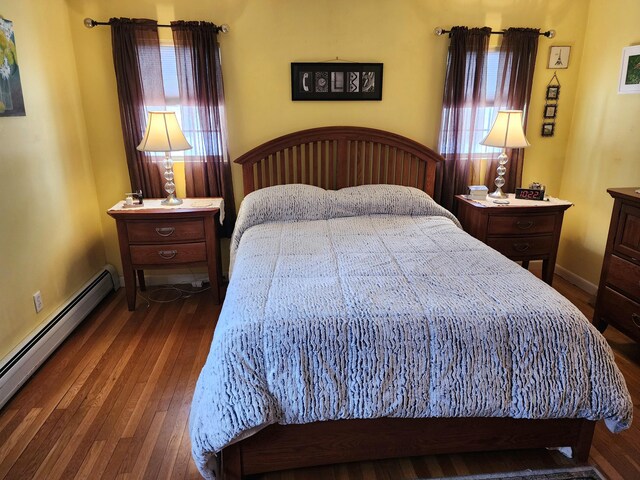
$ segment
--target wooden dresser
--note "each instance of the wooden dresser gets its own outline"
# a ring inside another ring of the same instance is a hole
[[[144,199],[144,205],[127,208],[121,201],[106,212],[116,220],[127,301],[129,310],[134,310],[136,302],[136,271],[141,290],[145,290],[144,269],[189,267],[199,265],[207,265],[212,294],[216,303],[220,303],[219,280],[221,276],[219,243],[216,230],[215,219],[219,217],[224,207],[221,198],[204,198],[190,199],[183,199],[183,204],[175,207],[163,206],[160,199]]]
[[[593,323],[603,332],[609,323],[635,340],[640,340],[640,194],[634,192],[635,188],[614,188],[606,190],[615,199],[597,297]]]
[[[458,203],[458,218],[465,231],[514,261],[522,261],[523,267],[528,268],[529,260],[543,260],[542,278],[547,284],[552,285],[557,253],[564,213],[572,204],[563,200],[543,201],[519,200],[513,198],[513,194],[509,194],[510,205],[501,205],[486,201],[473,201],[462,195],[455,196]]]

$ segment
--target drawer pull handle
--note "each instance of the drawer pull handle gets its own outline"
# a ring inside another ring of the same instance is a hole
[[[171,259],[175,257],[177,255],[178,251],[176,250],[160,250],[162,251],[158,251],[159,256],[160,256],[165,259]]]
[[[637,313],[632,313],[632,320],[636,327],[640,328],[640,315],[636,314]]]
[[[522,244],[514,244],[513,246],[514,250],[518,251],[519,252],[525,252],[530,248],[530,244],[526,243]]]
[[[175,227],[162,227],[154,229],[158,235],[165,237],[172,235],[175,231]]]
[[[516,224],[517,228],[524,230],[531,228],[533,225],[534,227],[534,221],[528,220],[530,221],[517,221]]]

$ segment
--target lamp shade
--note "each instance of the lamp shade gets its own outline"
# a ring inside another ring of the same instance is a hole
[[[186,150],[193,148],[186,139],[178,123],[175,112],[163,111],[149,112],[147,127],[143,138],[137,149],[141,151],[158,152],[164,152]]]
[[[498,112],[498,115],[489,133],[485,139],[480,142],[482,145],[506,148],[523,148],[530,145],[525,136],[522,124],[522,116],[523,112],[520,110],[503,110]]]

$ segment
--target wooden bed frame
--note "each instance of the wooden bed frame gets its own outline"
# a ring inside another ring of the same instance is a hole
[[[271,425],[251,436],[224,448],[218,458],[218,468],[223,480],[236,480],[252,474],[310,466],[366,460],[462,452],[571,446],[575,460],[587,462],[596,422],[582,419],[562,419],[538,420],[503,418],[437,418],[415,419],[380,418],[320,422],[298,425]],[[431,149],[405,137],[384,131],[358,127],[324,127],[292,133],[275,139],[255,148],[238,158],[235,162],[242,165],[245,195],[257,189],[275,185],[301,183],[332,189],[371,183],[383,183],[412,186],[433,195],[437,164],[444,159]]]

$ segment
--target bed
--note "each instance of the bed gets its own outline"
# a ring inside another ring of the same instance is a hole
[[[296,132],[267,142],[235,160],[242,165],[245,195],[231,243],[231,279],[210,352],[195,389],[190,419],[193,457],[204,478],[238,479],[251,474],[322,464],[430,454],[524,448],[571,447],[574,458],[584,461],[588,457],[595,421],[603,418],[612,432],[629,427],[633,404],[607,343],[573,305],[530,273],[462,231],[456,219],[431,200],[440,156],[421,144],[392,133],[361,127],[327,127]]]

